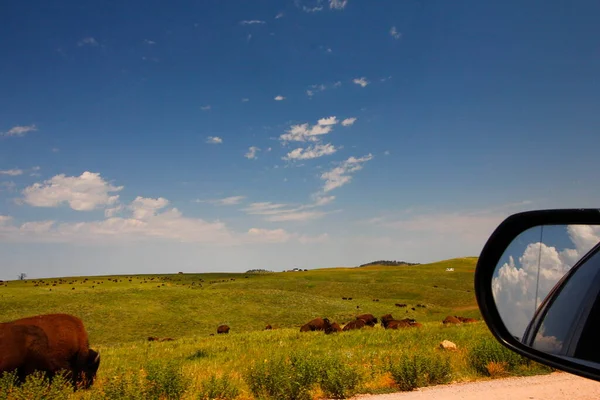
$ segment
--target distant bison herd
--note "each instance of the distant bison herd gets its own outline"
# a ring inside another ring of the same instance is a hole
[[[100,362],[100,353],[89,348],[88,335],[81,320],[74,316],[66,314],[48,314],[30,317],[0,324],[0,376],[5,372],[15,371],[18,382],[23,383],[28,375],[37,370],[46,373],[50,380],[59,372],[64,372],[75,389],[88,388],[93,384]],[[365,327],[375,327],[379,320],[372,314],[363,314],[357,316],[342,327],[336,322],[332,322],[326,317],[316,318],[301,326],[300,332],[322,331],[326,334],[361,329]],[[379,318],[382,328],[387,329],[420,328],[422,324],[411,318],[396,320],[390,313]],[[444,325],[476,322],[476,319],[457,316],[448,316],[442,321]],[[230,332],[230,327],[224,324],[217,327],[217,334],[226,334]],[[151,336],[148,341],[159,342],[172,341],[175,339],[167,337],[162,338]],[[269,323],[264,330],[274,329]],[[423,304],[416,307],[425,307]],[[405,304],[395,306],[406,306]]]

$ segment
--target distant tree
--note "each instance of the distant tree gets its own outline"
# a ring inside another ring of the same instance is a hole
[[[372,265],[395,266],[399,266],[406,265],[404,266],[420,265],[420,263],[413,263],[402,261],[379,260],[377,261],[376,261],[365,264],[360,265],[359,267],[362,267]]]
[[[18,280],[25,280],[25,279],[27,276],[27,274],[23,272],[21,272],[18,276]]]

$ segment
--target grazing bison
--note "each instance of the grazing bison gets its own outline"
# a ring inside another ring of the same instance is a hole
[[[395,306],[398,307],[402,308],[403,307],[407,307],[407,305],[405,304],[400,303],[396,303]]]
[[[331,333],[336,332],[340,332],[343,330],[337,322],[335,322],[331,324]],[[326,333],[328,333],[327,330]]]
[[[265,330],[272,330],[272,327],[269,323],[265,328]]]
[[[217,334],[227,334],[229,332],[230,328],[229,326],[225,325],[220,325],[217,329]]]
[[[362,319],[358,319],[349,322],[344,326],[343,331],[347,331],[356,329],[360,329],[364,327],[366,324],[364,320]]]
[[[363,315],[359,315],[355,318],[359,319],[364,320],[365,324],[369,326],[374,327],[375,325],[378,321],[376,317],[374,315],[370,314],[361,314]]]
[[[66,314],[49,314],[30,317],[0,324],[0,373],[16,370],[19,379],[22,383],[27,376],[37,370],[46,374],[50,380],[59,372],[65,372],[75,389],[79,387],[88,388],[93,384],[100,362],[100,357],[99,353],[89,348],[88,335],[81,320],[74,316]]]
[[[461,324],[461,321],[457,318],[453,316],[448,316],[442,321],[444,325],[449,324]]]
[[[328,318],[315,318],[306,324],[301,327],[300,332],[317,331],[326,331],[326,333],[331,330],[331,324]]]

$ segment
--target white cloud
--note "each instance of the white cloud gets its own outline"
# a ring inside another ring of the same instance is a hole
[[[226,206],[239,204],[242,200],[246,198],[245,196],[231,196],[225,198],[219,199],[215,201],[215,204],[222,205],[226,205]]]
[[[156,43],[157,42],[147,39],[146,40],[145,38],[144,43],[150,45],[155,45]]]
[[[362,78],[357,78],[353,79],[353,83],[359,85],[364,88],[365,87],[369,84],[369,83],[365,77],[360,77]]]
[[[265,220],[272,222],[299,221],[305,221],[320,218],[327,214],[326,212],[318,211],[299,211],[295,212],[291,212],[278,214],[266,217]]]
[[[249,159],[256,159],[257,157],[256,153],[261,150],[257,147],[253,146],[250,146],[248,151],[244,156]]]
[[[276,229],[272,230],[255,228],[250,228],[247,234],[252,238],[257,238],[263,242],[276,243],[280,243],[289,241],[291,237],[289,233],[282,229]]]
[[[347,127],[353,125],[357,119],[358,118],[352,117],[351,118],[347,118],[342,121],[341,124],[342,126]]]
[[[521,337],[535,310],[555,285],[570,269],[575,263],[600,241],[600,226],[572,225],[563,230],[562,235],[569,238],[574,247],[560,250],[541,242],[528,243],[521,256],[511,254],[509,249],[509,260],[497,269],[497,276],[492,279],[492,291],[500,314],[506,326],[513,335]],[[547,234],[560,241],[563,237],[558,236],[554,237],[559,231],[554,229],[553,234]],[[547,337],[550,342],[552,337]]]
[[[161,197],[156,199],[150,198],[146,198],[139,196],[129,204],[129,208],[132,212],[134,218],[138,220],[145,220],[151,217],[156,216],[158,211],[168,206],[169,202],[167,199]]]
[[[348,0],[329,0],[329,5],[330,9],[334,9],[341,10],[345,8]]]
[[[211,105],[204,105],[206,106],[202,106],[199,108],[203,111],[207,111],[211,109]]]
[[[277,96],[273,99],[276,101],[281,101],[285,99],[285,97],[280,95]]]
[[[36,125],[31,124],[33,125],[25,126],[15,126],[10,129],[7,131],[2,133],[1,135],[7,137],[22,137],[26,135],[27,133],[37,131],[37,129]]]
[[[317,206],[321,206],[332,203],[335,199],[337,197],[333,196],[324,196],[326,197],[317,196],[316,198],[315,205]]]
[[[267,23],[266,22],[261,20],[244,20],[240,22],[240,24],[245,25],[263,24]]]
[[[242,98],[241,101],[244,102],[249,102],[249,99],[247,98]]]
[[[324,118],[319,119],[316,125],[311,126],[307,123],[296,125],[292,125],[288,131],[280,136],[280,140],[284,142],[293,141],[297,141],[302,142],[311,141],[315,142],[319,140],[318,136],[327,134],[331,132],[333,125],[338,124],[336,116]]]
[[[82,39],[76,44],[80,47],[85,46],[90,46],[95,47],[99,45],[99,44],[95,38],[91,37],[86,37]]]
[[[252,38],[252,34],[248,34],[247,37],[247,41],[249,42]]]
[[[283,160],[301,160],[318,158],[323,156],[328,155],[334,154],[337,150],[332,144],[318,144],[314,146],[310,146],[306,148],[297,148],[286,154],[286,156],[282,157]]]
[[[108,206],[114,204],[118,201],[119,196],[110,194],[122,190],[123,186],[116,187],[110,184],[101,177],[99,173],[94,173],[86,171],[78,177],[76,176],[68,177],[63,174],[57,175],[52,178],[41,183],[36,183],[28,187],[23,190],[23,201],[30,205],[38,207],[56,207],[64,203],[68,203],[71,208],[78,211],[89,211],[101,207]]]
[[[351,157],[344,161],[338,166],[329,171],[326,172],[321,175],[321,179],[325,181],[323,189],[324,192],[328,192],[334,189],[342,186],[348,183],[352,180],[351,174],[360,170],[363,168],[363,164],[373,158],[372,153],[359,158]]]
[[[286,211],[281,211],[287,206],[286,204],[267,202],[259,202],[251,204],[247,207],[241,210],[248,214],[253,215],[267,215],[280,213]]]
[[[384,155],[387,155],[385,156],[390,155],[390,151],[389,150],[385,150],[387,151],[384,151]]]
[[[342,83],[341,81],[338,81],[334,83],[333,86],[334,88],[341,87]]]
[[[325,126],[334,125],[338,123],[338,121],[336,117],[334,116],[330,116],[332,117],[322,118],[318,120],[318,125]]]
[[[206,143],[213,144],[222,144],[223,142],[222,138],[218,137],[214,137],[210,136],[208,137],[207,138]]]
[[[318,6],[312,7],[303,6],[303,8],[302,8],[304,12],[311,13],[318,12],[323,10],[323,8],[322,6]]]
[[[395,39],[400,39],[402,35],[402,34],[398,32],[396,27],[394,26],[392,26],[389,32],[390,36],[391,36]]]
[[[105,209],[104,214],[106,218],[109,218],[114,217],[119,213],[125,210],[125,209],[124,205],[120,204],[115,207]]]
[[[15,176],[23,175],[24,171],[20,169],[9,169],[7,170],[0,170],[0,175]]]
[[[284,13],[283,12],[279,12],[275,17],[275,19],[279,19],[283,17],[284,17]]]

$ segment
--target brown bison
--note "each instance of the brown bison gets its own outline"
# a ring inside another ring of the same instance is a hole
[[[100,362],[100,357],[99,353],[89,348],[88,335],[81,320],[74,316],[66,314],[48,314],[30,317],[0,324],[0,375],[4,372],[16,370],[19,381],[23,382],[27,376],[37,370],[43,372],[51,379],[59,372],[65,372],[75,389],[79,387],[88,388],[93,384]]]
[[[360,329],[364,327],[366,324],[364,320],[362,319],[358,319],[349,322],[344,326],[343,331],[347,331],[356,329]]]
[[[381,322],[382,326],[386,329],[395,329],[411,327],[422,327],[422,324],[418,323],[415,319],[406,318],[402,320],[395,320],[391,314],[387,314],[381,317]]]
[[[272,327],[269,323],[265,328],[265,330],[272,330]]]
[[[363,315],[358,315],[356,318],[364,321],[366,325],[373,327],[375,326],[375,325],[378,321],[376,317],[374,315],[370,314],[361,314]]]
[[[317,331],[333,332],[331,329],[331,324],[328,318],[315,318],[306,324],[301,327],[300,332]]]
[[[461,321],[457,318],[453,316],[448,316],[442,321],[444,325],[449,324],[461,324]]]
[[[342,330],[342,329],[338,323],[336,322],[332,323],[331,324],[331,329],[332,333],[335,332],[341,332]]]
[[[217,334],[228,334],[230,329],[230,327],[226,325],[220,325],[217,329]]]

